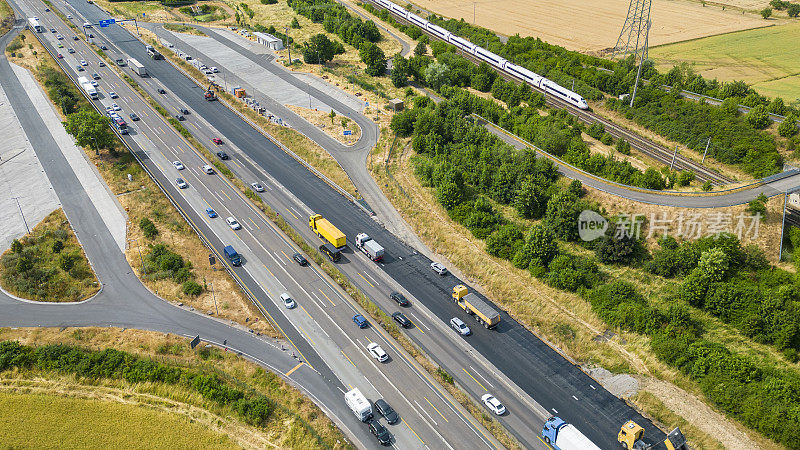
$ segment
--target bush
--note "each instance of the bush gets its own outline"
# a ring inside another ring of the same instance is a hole
[[[151,239],[155,237],[158,233],[158,230],[154,224],[150,219],[146,218],[142,218],[139,223],[140,228],[146,238]]]
[[[778,129],[779,134],[784,137],[791,137],[798,134],[799,130],[797,124],[797,116],[794,114],[789,114],[779,126]]]
[[[18,254],[22,253],[23,249],[23,245],[18,239],[14,239],[12,242],[11,249],[13,253]]]
[[[190,280],[183,283],[183,293],[186,295],[195,297],[199,295],[203,292],[203,288],[195,281]]]
[[[684,187],[690,185],[693,180],[694,182],[695,176],[694,172],[688,171],[681,171],[678,176],[676,181],[678,185]]]
[[[63,250],[64,246],[63,241],[59,240],[55,240],[52,245],[51,249],[53,253],[57,254],[61,252]]]

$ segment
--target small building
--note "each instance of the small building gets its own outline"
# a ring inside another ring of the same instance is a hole
[[[404,101],[398,98],[396,98],[394,99],[389,100],[389,105],[392,110],[397,111],[402,111],[404,107]]]
[[[275,37],[270,34],[259,32],[254,32],[253,35],[260,44],[266,45],[269,49],[277,51],[278,50],[282,50],[284,47],[283,42],[279,39]]]

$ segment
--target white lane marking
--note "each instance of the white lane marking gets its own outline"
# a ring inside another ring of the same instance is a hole
[[[592,385],[590,384],[589,386],[594,390],[596,390],[596,388]]]
[[[376,286],[377,286],[381,285],[369,274],[369,271],[365,271],[364,273],[374,282]]]
[[[577,401],[578,401],[578,398],[576,396],[572,395],[572,398]]]
[[[413,312],[409,311],[408,312],[415,320],[415,324],[423,326],[426,330],[431,331],[431,329],[420,320]]]
[[[416,400],[414,400],[414,403],[417,405],[418,409],[422,411],[429,419],[434,425],[438,426],[437,422],[435,421],[429,413],[422,408]]]
[[[557,414],[558,414],[558,412],[555,408],[551,408],[554,413]]]
[[[472,371],[485,381],[490,387],[494,388],[494,387],[491,382],[486,379],[485,377],[480,374],[480,372],[470,365],[469,367],[473,370]]]

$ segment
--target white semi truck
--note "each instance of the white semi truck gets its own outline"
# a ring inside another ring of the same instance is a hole
[[[372,261],[381,261],[385,252],[384,248],[371,238],[365,233],[359,233],[356,237],[356,247],[368,256]]]
[[[95,87],[91,84],[90,80],[86,77],[79,77],[78,82],[81,87],[91,99],[95,100],[98,99],[98,93]]]
[[[148,75],[146,68],[139,62],[134,58],[129,58],[127,61],[132,70],[141,77],[144,77]]]
[[[349,391],[344,394],[347,405],[359,420],[366,423],[372,416],[372,409],[370,403],[360,391],[360,390],[356,388],[350,391]]]
[[[542,437],[544,441],[556,450],[599,450],[601,449],[579,431],[574,425],[568,423],[558,417],[551,417],[545,422],[542,432]]]

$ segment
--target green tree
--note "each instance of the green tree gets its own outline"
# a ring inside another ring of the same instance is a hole
[[[558,248],[555,237],[549,229],[540,224],[532,227],[526,237],[524,246],[530,256],[530,260],[535,260],[546,268],[552,260],[558,253]]]
[[[747,208],[747,212],[754,215],[759,213],[763,219],[766,213],[766,203],[768,200],[766,196],[762,193],[756,198],[749,202]]]
[[[798,130],[797,121],[797,117],[794,113],[790,113],[783,121],[779,126],[778,129],[779,134],[784,137],[791,137],[798,134]]]
[[[535,219],[541,218],[544,213],[547,206],[547,200],[546,189],[541,186],[534,178],[530,177],[522,182],[516,194],[513,205],[522,218]]]
[[[442,205],[448,210],[452,209],[457,205],[463,201],[463,194],[458,185],[454,182],[446,182],[437,187],[437,198]]]
[[[443,84],[447,84],[449,77],[449,70],[448,66],[437,61],[432,63],[425,69],[425,73],[424,75],[426,84],[436,90],[438,90]]]
[[[139,226],[143,233],[146,238],[151,239],[158,234],[158,230],[155,225],[150,219],[145,217],[140,220]]]
[[[12,252],[16,254],[20,254],[23,250],[23,245],[18,239],[14,239],[12,242],[11,248]]]
[[[59,239],[54,241],[51,248],[52,252],[57,254],[61,252],[63,250],[64,246],[63,241]]]
[[[760,11],[760,13],[764,19],[768,19],[772,14],[773,11],[772,8],[764,8],[764,9]]]
[[[375,44],[371,42],[363,42],[360,47],[359,53],[361,61],[367,64],[366,73],[372,76],[379,76],[383,75],[386,69],[386,65],[387,61],[384,52]]]
[[[695,178],[694,172],[688,171],[681,171],[677,178],[677,182],[678,186],[688,186]]]
[[[415,55],[419,56],[423,55],[427,53],[427,46],[425,42],[419,41],[415,47],[414,52]]]
[[[333,126],[335,117],[336,117],[336,112],[332,109],[329,114],[329,117],[331,121],[331,125]]]
[[[763,129],[769,126],[772,122],[767,111],[766,107],[763,105],[757,105],[750,110],[745,116],[746,122],[752,127],[756,129]]]
[[[596,242],[595,249],[595,253],[599,261],[608,264],[628,264],[634,260],[642,251],[642,245],[635,237],[627,235],[622,235],[618,236],[613,227],[609,227],[608,232]]]
[[[800,4],[791,4],[787,9],[787,13],[789,17],[796,18],[800,15]]]
[[[572,193],[563,191],[552,196],[548,202],[544,220],[547,227],[560,239],[567,241],[573,241],[577,239],[578,235],[578,219],[581,209],[581,205],[577,197]]]
[[[298,17],[293,17],[292,21],[291,22],[290,27],[294,29],[298,29],[301,28],[301,27],[297,18]]]
[[[186,295],[195,297],[199,295],[203,292],[203,288],[196,281],[190,280],[183,283],[183,293]]]
[[[709,181],[705,181],[701,187],[702,191],[709,192],[713,190],[713,186],[711,182]]]
[[[523,245],[523,232],[514,224],[505,224],[488,236],[486,240],[486,251],[492,255],[500,258],[509,260],[514,256],[517,249]]]
[[[781,97],[775,97],[770,103],[767,108],[767,111],[772,114],[783,115],[786,113],[786,109],[784,101]]]
[[[67,132],[75,138],[79,146],[92,149],[98,151],[102,148],[113,148],[115,141],[115,136],[111,131],[109,124],[109,119],[92,110],[84,109],[69,115],[63,124]]]
[[[394,86],[399,88],[407,85],[409,66],[409,61],[400,54],[399,53],[392,59],[391,80]]]
[[[325,34],[320,33],[313,36],[306,42],[305,42],[302,50],[304,62],[308,64],[324,64],[333,59],[337,52],[337,46],[335,42],[330,40]]]

